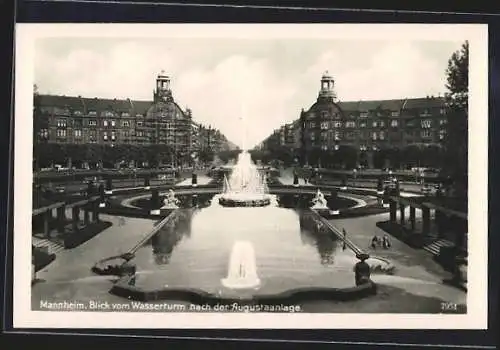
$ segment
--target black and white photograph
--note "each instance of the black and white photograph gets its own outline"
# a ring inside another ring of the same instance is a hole
[[[213,328],[486,328],[487,278],[487,164],[488,158],[487,27],[479,25],[342,24],[182,24],[21,24],[16,33],[14,288],[14,323],[24,327],[75,328]]]

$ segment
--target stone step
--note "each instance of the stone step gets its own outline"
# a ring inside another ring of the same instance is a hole
[[[38,248],[48,248],[49,254],[56,254],[64,250],[65,250],[64,246],[59,242],[51,240],[38,238],[36,237],[32,237],[32,245]]]
[[[455,245],[451,242],[447,240],[443,239],[439,239],[425,246],[424,247],[423,249],[429,252],[434,255],[438,255],[441,247],[450,247]]]

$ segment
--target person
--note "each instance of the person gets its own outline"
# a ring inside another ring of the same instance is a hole
[[[385,249],[387,249],[391,247],[391,244],[388,236],[384,234],[382,242],[384,250]]]
[[[374,249],[376,249],[377,245],[379,245],[379,239],[377,235],[376,235],[372,238],[371,243],[371,247]]]
[[[361,255],[357,255],[357,258],[361,260],[355,264],[354,268],[355,276],[355,280],[356,286],[359,286],[370,282],[370,267],[366,262],[366,258],[367,260],[369,256],[366,254],[359,254]]]

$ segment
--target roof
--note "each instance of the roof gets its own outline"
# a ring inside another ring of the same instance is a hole
[[[49,107],[68,108],[72,110],[80,110],[83,112],[94,111],[98,112],[108,110],[118,112],[128,112],[132,114],[145,114],[149,108],[154,103],[151,101],[139,101],[127,99],[115,99],[89,98],[59,95],[38,95],[39,100],[39,105],[42,107]]]
[[[379,109],[382,110],[398,111],[402,109],[409,110],[407,109],[412,109],[435,108],[444,106],[446,100],[442,97],[427,97],[423,98],[402,99],[380,100],[343,101],[336,103],[344,112],[365,112]],[[309,111],[316,109],[319,101],[316,101],[309,109]]]

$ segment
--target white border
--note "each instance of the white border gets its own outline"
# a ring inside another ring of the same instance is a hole
[[[187,24],[17,24],[15,57],[16,77],[15,109],[16,113],[15,143],[14,220],[14,310],[13,319],[14,327],[47,328],[220,328],[319,328],[440,329],[487,329],[487,234],[488,86],[488,25],[437,24],[425,25],[415,24],[309,24],[295,25],[283,24],[211,24],[207,25]],[[32,113],[34,73],[34,43],[37,38],[52,37],[159,37],[168,32],[169,37],[186,38],[229,38],[302,38],[377,39],[384,38],[407,40],[470,40],[470,82],[469,104],[471,119],[469,125],[469,229],[469,270],[468,315],[353,314],[342,314],[340,318],[335,314],[180,314],[166,316],[158,313],[119,313],[51,312],[31,311],[30,265],[31,257],[31,219],[32,195],[29,189],[32,182]]]

